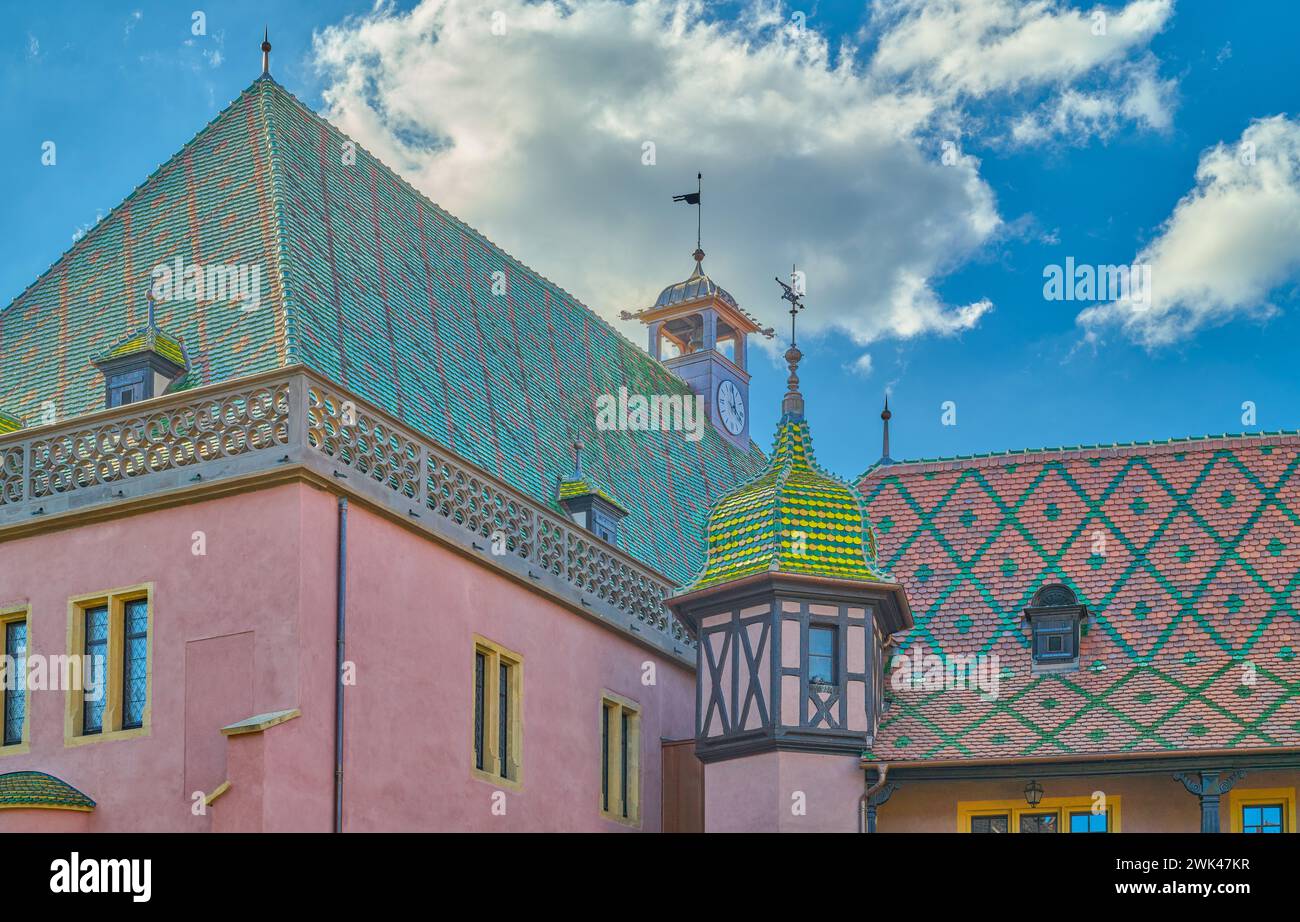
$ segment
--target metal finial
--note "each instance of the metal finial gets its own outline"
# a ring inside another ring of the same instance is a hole
[[[269,29],[264,27],[264,40],[261,46],[263,57],[262,61],[263,65],[263,76],[269,75],[269,58],[272,47],[269,41]]]
[[[574,440],[573,444],[574,460],[574,470],[572,479],[577,480],[583,479],[584,475],[582,467],[581,454],[585,447],[579,435]]]
[[[890,455],[889,421],[892,417],[892,413],[889,409],[888,400],[888,394],[886,391],[884,407],[881,413],[882,425],[882,449],[881,462],[892,462]]]
[[[802,352],[797,348],[796,331],[797,313],[805,308],[801,301],[802,293],[797,290],[798,281],[797,270],[792,269],[791,286],[781,281],[778,276],[775,280],[783,290],[782,299],[790,302],[791,326],[791,344],[785,355],[790,372],[787,391],[782,402],[782,414],[802,417],[804,412],[804,401],[799,389],[799,381],[797,371],[798,364],[802,357]]]

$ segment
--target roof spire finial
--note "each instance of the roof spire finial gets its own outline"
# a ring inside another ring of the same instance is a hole
[[[152,289],[146,293],[147,309],[147,329],[151,330],[156,328],[155,305],[155,299]]]
[[[264,40],[261,45],[262,55],[263,76],[269,76],[269,58],[272,46],[269,40],[269,30],[264,26]]]
[[[585,447],[580,435],[576,435],[572,444],[574,456],[574,468],[571,480],[582,480],[584,476],[582,467],[581,454]]]
[[[672,196],[674,202],[681,202],[697,206],[697,245],[693,255],[696,265],[694,275],[703,275],[702,262],[705,255],[701,245],[702,217],[702,173],[697,172],[697,191],[693,193],[688,193]]]
[[[782,408],[783,415],[794,415],[802,418],[804,411],[804,401],[799,389],[797,366],[803,355],[797,346],[796,329],[797,313],[805,308],[801,300],[804,294],[803,275],[792,265],[791,284],[787,284],[778,278],[775,279],[783,290],[782,299],[790,302],[791,328],[791,344],[785,355],[790,372],[788,380],[788,389],[783,399]]]
[[[883,463],[892,463],[892,459],[890,456],[889,433],[889,422],[892,417],[892,413],[889,408],[888,401],[888,391],[886,391],[884,406],[881,415],[883,429],[882,438],[882,454],[880,460]]]

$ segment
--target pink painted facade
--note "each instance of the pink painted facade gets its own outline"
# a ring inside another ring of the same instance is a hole
[[[29,691],[30,752],[0,755],[0,772],[36,770],[53,774],[96,800],[93,813],[27,809],[0,810],[0,832],[83,829],[89,831],[329,831],[332,821],[337,500],[332,493],[298,481],[19,538],[0,544],[0,604],[28,607],[29,655],[67,653],[69,598],[124,586],[152,583],[151,717],[144,737],[64,745],[65,692]],[[691,736],[695,678],[689,669],[353,501],[348,516],[347,660],[355,663],[356,681],[346,696],[344,830],[653,830],[660,825],[660,739]],[[523,657],[522,780],[516,791],[472,777],[473,659],[475,633]],[[601,693],[613,692],[640,706],[640,827],[605,820],[600,813]],[[302,715],[258,733],[226,737],[219,728],[252,716],[293,708]],[[194,792],[211,793],[227,780],[231,786],[198,817],[191,810]],[[206,555],[193,554],[194,532],[205,534]],[[505,815],[492,811],[495,791],[504,791]],[[654,685],[641,683],[653,663]]]

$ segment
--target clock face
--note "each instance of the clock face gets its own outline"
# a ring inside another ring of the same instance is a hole
[[[733,435],[738,435],[743,431],[745,424],[745,408],[742,394],[735,384],[729,380],[723,380],[717,390],[717,403],[719,415],[727,431]]]

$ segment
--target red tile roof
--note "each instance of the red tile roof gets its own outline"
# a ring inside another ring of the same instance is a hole
[[[1300,493],[1300,433],[1280,433],[1116,446],[1049,450],[889,464],[872,468],[861,479],[883,566],[905,585],[917,624],[897,653],[981,654],[998,657],[999,695],[987,702],[974,690],[927,690],[889,681],[891,700],[870,756],[883,760],[1040,757],[1300,745]],[[1077,672],[1034,676],[1023,612],[1037,588],[1052,582],[1065,582],[1090,611]]]

